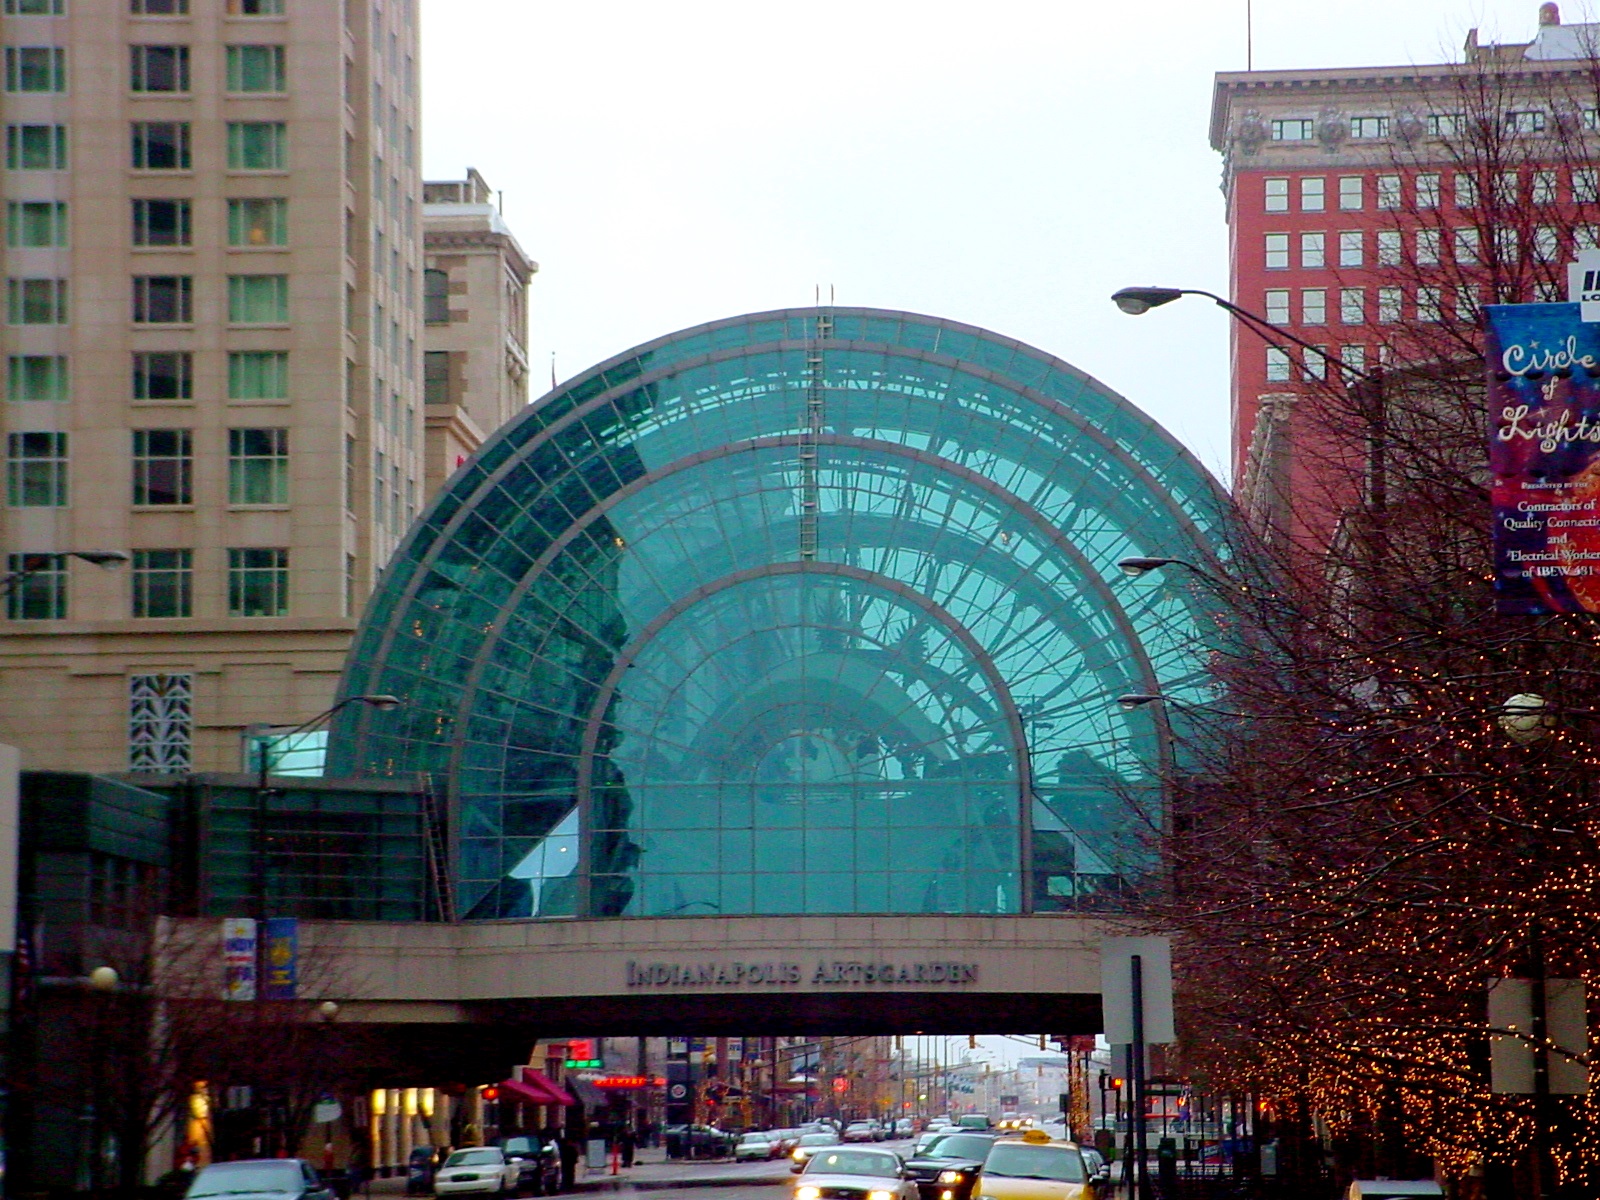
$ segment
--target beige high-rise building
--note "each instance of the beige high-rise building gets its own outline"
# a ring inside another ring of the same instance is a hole
[[[22,746],[25,767],[91,770],[236,769],[242,730],[254,723],[297,723],[330,705],[345,651],[374,577],[423,501],[421,182],[418,165],[418,32],[416,0],[3,0],[6,277],[3,550],[10,575],[0,628],[0,740]],[[129,561],[109,570],[70,555],[82,551],[123,551]]]
[[[486,437],[525,406],[528,400],[527,295],[530,279],[539,268],[522,249],[503,220],[486,180],[470,168],[466,180],[424,183],[424,279],[426,446],[426,482],[431,496],[478,447]]]

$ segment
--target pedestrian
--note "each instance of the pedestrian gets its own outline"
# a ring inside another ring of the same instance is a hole
[[[557,1143],[561,1169],[562,1190],[569,1192],[574,1190],[576,1181],[576,1168],[579,1155],[579,1148],[575,1136],[564,1127]]]
[[[634,1161],[636,1142],[635,1134],[631,1125],[625,1125],[620,1136],[621,1164],[622,1168],[632,1168]]]

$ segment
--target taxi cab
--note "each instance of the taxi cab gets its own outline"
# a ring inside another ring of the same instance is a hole
[[[982,1166],[973,1192],[974,1200],[1092,1200],[1093,1194],[1088,1169],[1076,1143],[1052,1138],[1045,1130],[1034,1128],[1017,1137],[1001,1137],[993,1143]]]

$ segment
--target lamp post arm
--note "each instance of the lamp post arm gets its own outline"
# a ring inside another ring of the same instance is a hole
[[[1295,334],[1272,324],[1256,314],[1216,294],[1203,289],[1175,289],[1182,294],[1202,296],[1209,299],[1244,323],[1274,348],[1282,349],[1280,340],[1286,340],[1319,357],[1332,367],[1338,370],[1368,381],[1377,379],[1373,373],[1350,365]]]

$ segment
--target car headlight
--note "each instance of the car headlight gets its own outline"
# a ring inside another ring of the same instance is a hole
[[[937,1178],[937,1182],[944,1184],[961,1183],[965,1177],[964,1173],[958,1170],[945,1170],[940,1172]]]
[[[820,1189],[814,1186],[805,1186],[797,1189],[795,1195],[795,1200],[818,1200],[821,1194]]]
[[[792,1153],[791,1157],[796,1160],[801,1160],[804,1156],[801,1150],[797,1147]]]
[[[868,1196],[868,1200],[895,1200],[895,1196],[893,1192],[886,1190],[876,1189],[869,1192]]]

